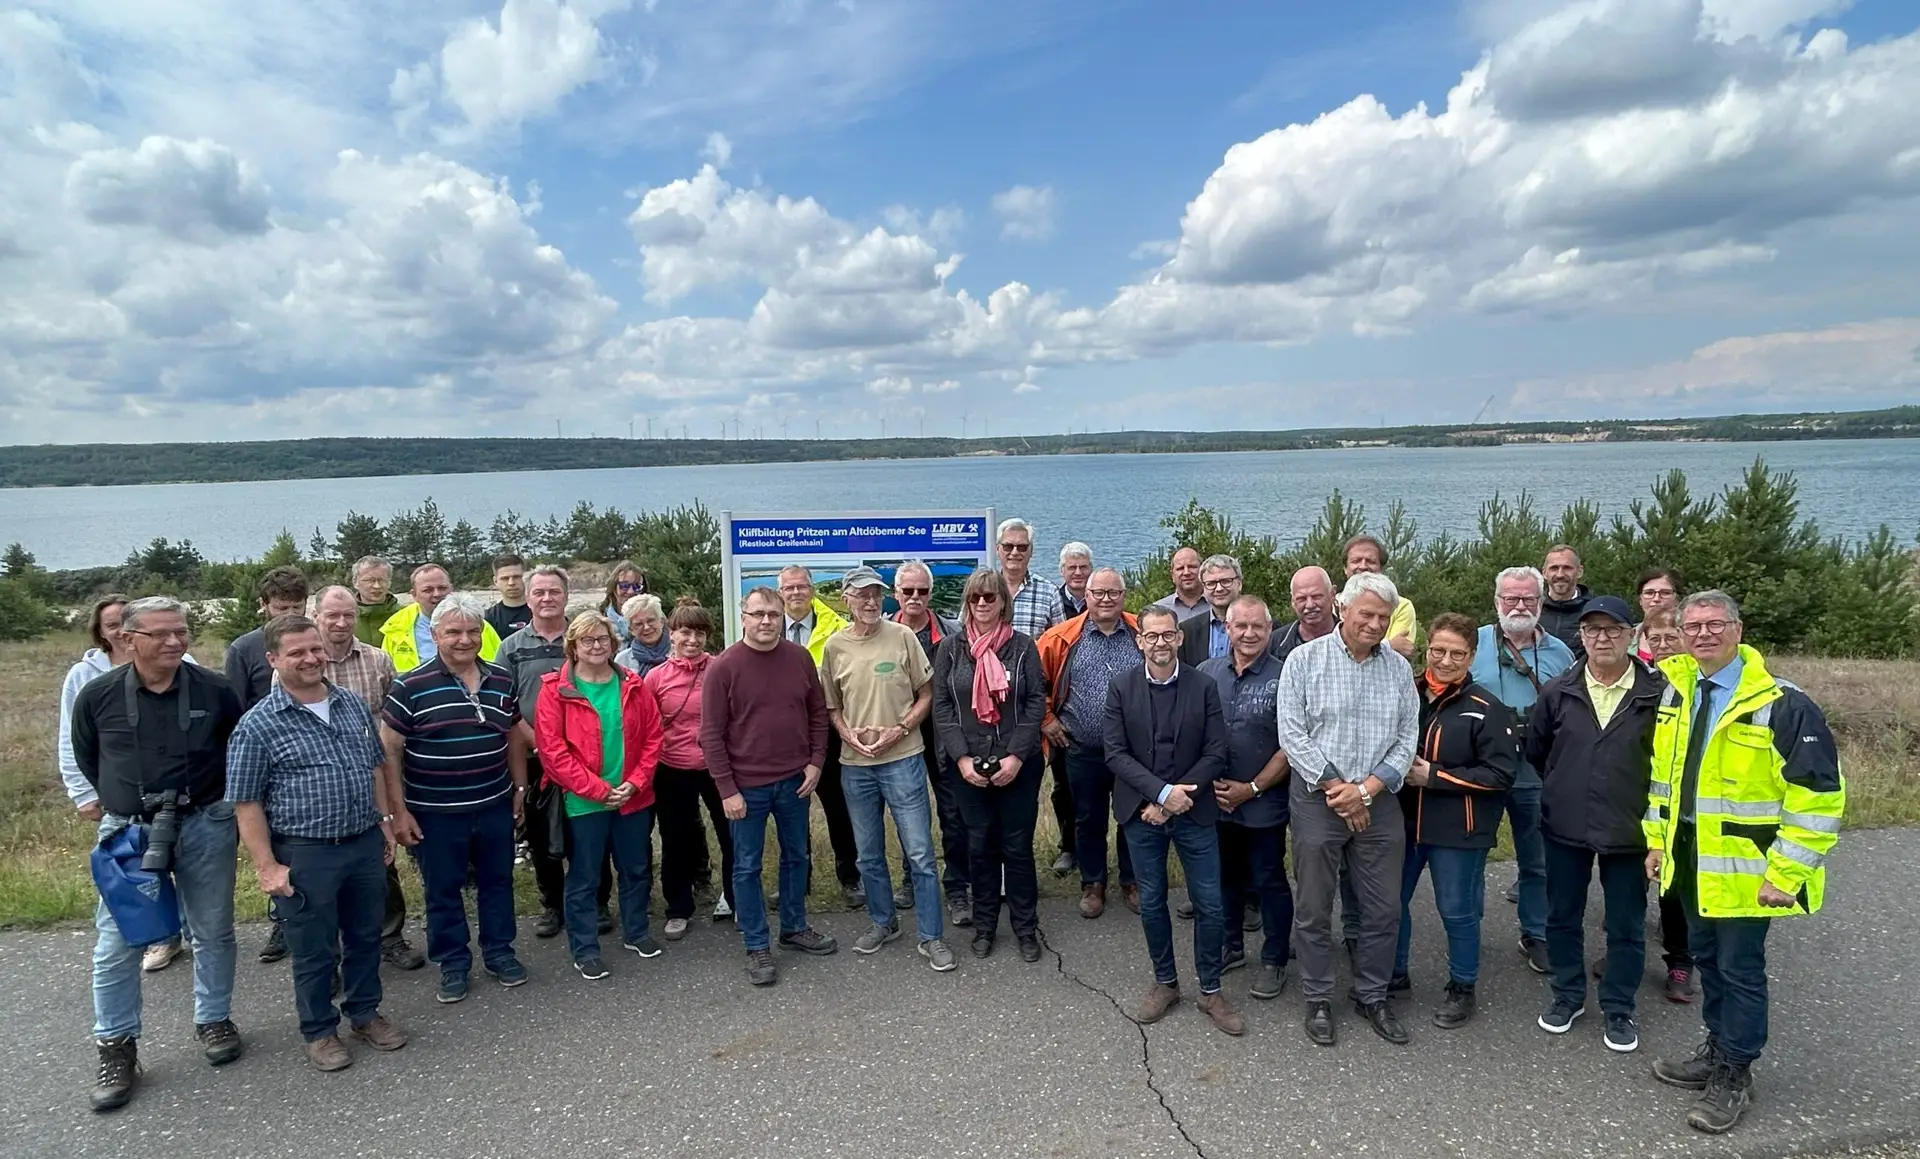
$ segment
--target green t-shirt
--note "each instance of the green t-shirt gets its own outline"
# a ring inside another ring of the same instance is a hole
[[[617,677],[596,683],[575,676],[574,683],[589,702],[599,718],[602,741],[602,779],[611,786],[621,783],[624,763],[624,742],[620,698],[620,682]],[[577,816],[608,810],[607,806],[569,792],[565,796],[564,803],[566,816]]]

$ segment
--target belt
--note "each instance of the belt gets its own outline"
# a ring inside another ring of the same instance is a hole
[[[337,846],[350,844],[359,840],[378,827],[374,826],[350,835],[334,837],[319,837],[299,836],[274,833],[270,836],[272,841],[292,845]]]

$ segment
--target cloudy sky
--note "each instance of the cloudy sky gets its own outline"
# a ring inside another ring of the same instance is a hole
[[[0,1],[0,442],[400,434],[637,433],[833,434],[1028,432],[1145,427],[1194,429],[1468,421],[1492,395],[1492,416],[1530,418],[1855,408],[1920,399],[1920,27],[1910,0],[1469,0],[1469,4],[1078,0],[56,0]]]

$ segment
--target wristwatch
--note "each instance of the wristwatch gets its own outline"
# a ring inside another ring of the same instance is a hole
[[[1263,790],[1257,783],[1257,780],[1248,782],[1251,792],[1252,797],[1256,798],[1262,794]]]
[[[381,815],[379,819],[381,823],[389,823],[393,822],[395,818],[394,814],[389,813]]]
[[[1370,808],[1373,803],[1374,799],[1373,795],[1364,787],[1364,782],[1358,784],[1358,791],[1364,806]]]

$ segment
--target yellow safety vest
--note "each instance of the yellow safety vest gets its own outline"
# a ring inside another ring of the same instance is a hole
[[[396,673],[403,673],[418,667],[421,661],[414,635],[414,628],[420,612],[419,605],[410,603],[403,606],[384,622],[380,631],[380,645],[393,661]],[[493,626],[483,622],[482,641],[478,657],[484,661],[492,661],[498,653],[501,640]]]
[[[1694,810],[1697,845],[1697,907],[1703,918],[1777,917],[1817,912],[1823,902],[1826,859],[1838,838],[1845,807],[1845,787],[1832,737],[1819,711],[1796,686],[1770,675],[1759,652],[1741,644],[1742,676],[1705,745],[1697,775]],[[1665,851],[1660,884],[1664,893],[1675,876],[1674,837],[1679,828],[1680,796],[1700,674],[1696,660],[1683,653],[1659,664],[1670,682],[1657,711],[1651,784],[1643,828],[1650,848]],[[1792,908],[1762,907],[1757,896],[1762,880],[1797,899]]]

